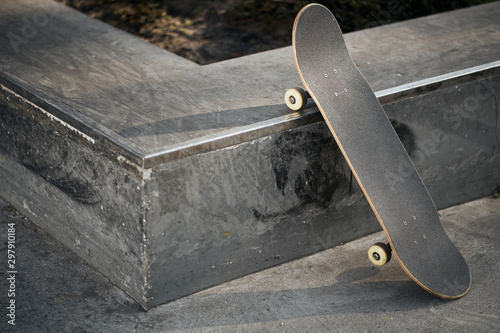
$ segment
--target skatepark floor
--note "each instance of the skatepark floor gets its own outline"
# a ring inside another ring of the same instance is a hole
[[[440,211],[444,228],[463,254],[472,271],[472,290],[463,298],[453,301],[442,300],[427,293],[408,278],[395,260],[380,268],[372,266],[367,258],[366,251],[374,242],[386,240],[384,234],[379,232],[328,250],[238,279],[145,311],[123,292],[64,246],[14,210],[4,201],[0,200],[0,250],[4,275],[0,283],[0,332],[275,332],[500,332],[500,199],[484,198]],[[7,245],[9,227],[14,223],[15,232],[15,283],[7,279],[8,252]],[[15,300],[15,326],[10,324],[7,310],[10,300]]]

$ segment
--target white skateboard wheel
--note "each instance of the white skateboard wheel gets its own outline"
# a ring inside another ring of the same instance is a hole
[[[296,88],[288,89],[285,94],[285,102],[288,108],[294,111],[297,111],[301,109],[306,103],[309,96],[307,92],[302,89],[303,88]]]
[[[389,245],[388,244],[380,243],[376,243],[369,248],[368,253],[369,260],[375,265],[378,266],[382,266],[389,262],[391,258],[391,250]]]

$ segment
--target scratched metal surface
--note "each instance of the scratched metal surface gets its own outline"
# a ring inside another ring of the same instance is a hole
[[[374,211],[385,230],[402,266],[413,279],[431,293],[447,298],[463,296],[470,288],[470,273],[466,262],[443,230],[433,202],[391,124],[370,87],[349,56],[340,28],[330,11],[321,5],[309,5],[298,14],[294,27],[294,48],[297,66],[302,81],[313,97],[363,190]]]

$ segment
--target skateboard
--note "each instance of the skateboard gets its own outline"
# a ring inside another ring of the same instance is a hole
[[[368,257],[375,265],[384,265],[393,255],[409,277],[429,293],[445,299],[456,299],[465,295],[471,287],[471,277],[468,265],[443,228],[434,204],[412,162],[370,86],[352,60],[345,44],[341,30],[333,14],[323,5],[311,4],[303,8],[296,17],[293,29],[293,47],[296,66],[301,80],[307,91],[297,88],[288,90],[285,95],[285,102],[291,110],[298,110],[303,107],[309,97],[313,99],[350,167],[388,239],[388,244],[378,243],[368,249]]]

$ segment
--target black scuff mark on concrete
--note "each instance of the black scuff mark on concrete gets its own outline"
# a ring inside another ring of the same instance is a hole
[[[290,142],[294,141],[296,137],[292,132],[285,132],[277,138],[275,142],[275,146],[277,147],[271,156],[272,160],[272,164],[276,179],[276,184],[279,190],[285,195],[285,188],[288,181],[288,177],[292,161],[295,156],[294,146]]]
[[[85,205],[95,205],[103,200],[98,192],[95,183],[99,177],[99,173],[93,167],[93,161],[87,157],[89,142],[60,124],[53,121],[33,108],[14,97],[10,97],[0,101],[0,151],[18,161],[23,166],[60,190],[73,200]],[[74,140],[69,144],[64,144],[66,138]],[[37,132],[37,137],[31,134]]]
[[[341,165],[342,157],[340,150],[324,124],[320,123],[299,131],[291,131],[283,132],[275,141],[274,152],[270,155],[277,187],[286,196],[286,189],[288,183],[302,203],[317,203],[323,206],[327,206],[335,191],[344,180],[345,176]]]
[[[410,157],[415,148],[415,137],[408,125],[406,125],[406,124],[393,119],[390,120],[390,121],[397,135],[407,152]]]
[[[252,212],[256,219],[260,219],[262,216],[262,214],[254,207],[253,209],[252,207]]]
[[[57,171],[52,173],[53,168],[47,167],[37,168],[22,162],[23,166],[37,174],[50,184],[56,187],[67,195],[72,199],[82,204],[89,205],[95,205],[102,201],[102,200],[97,192],[93,191],[93,185],[89,182],[87,182],[77,179],[69,174],[57,175]]]

